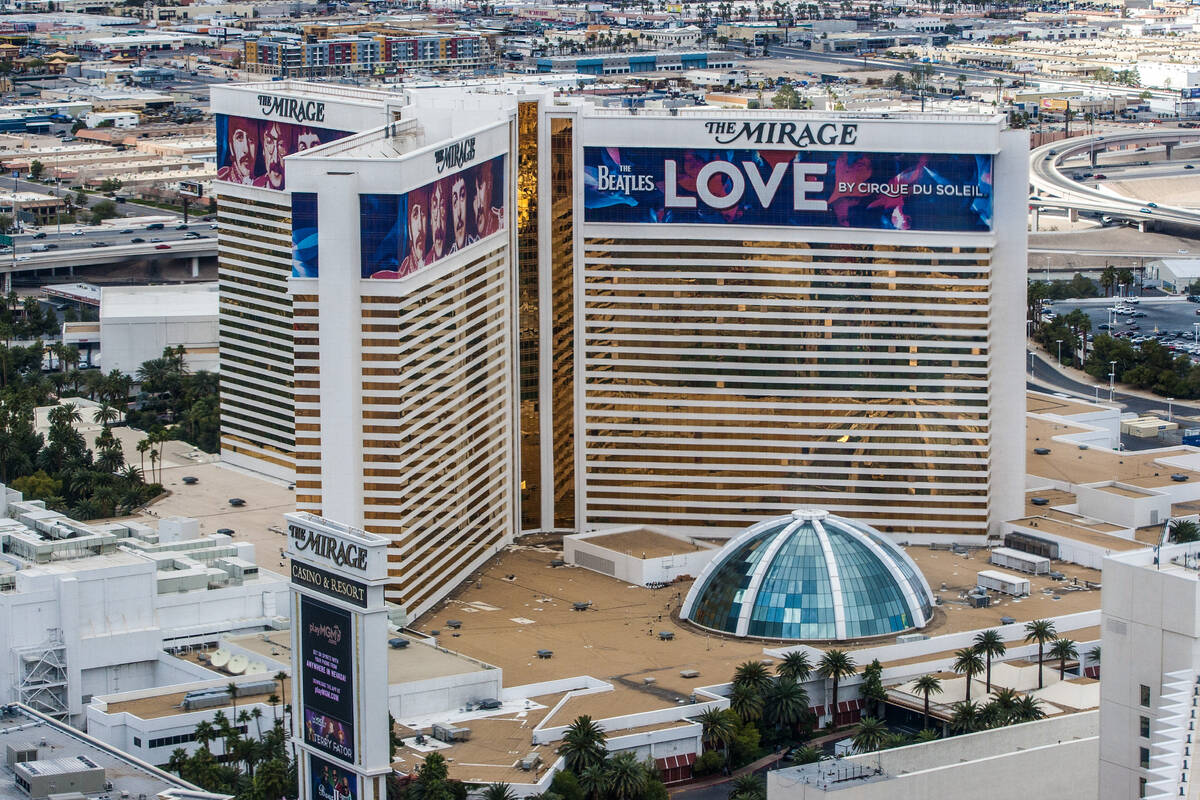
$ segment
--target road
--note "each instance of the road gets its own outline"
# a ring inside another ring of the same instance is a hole
[[[1032,374],[1028,370],[1030,359],[1027,355],[1027,388],[1044,392],[1074,392],[1082,398],[1089,397],[1094,400],[1098,395],[1100,402],[1107,402],[1109,398],[1107,381],[1088,384],[1073,379],[1058,372],[1040,352],[1034,352],[1032,357],[1033,367]],[[1122,406],[1124,410],[1139,414],[1157,413],[1166,416],[1169,409],[1174,416],[1200,416],[1200,407],[1188,405],[1178,402],[1171,403],[1168,410],[1168,399],[1153,400],[1125,393],[1118,389],[1112,396],[1114,401]]]
[[[145,230],[146,223],[133,218],[120,227],[64,225],[60,234],[56,232],[53,225],[43,229],[47,236],[42,239],[34,239],[34,234],[30,232],[14,236],[17,255],[32,253],[32,245],[56,244],[59,251],[89,248],[93,242],[105,242],[111,245],[133,244],[132,239],[141,238],[147,242],[156,241],[167,243],[188,239],[188,232],[195,232],[206,238],[215,237],[215,223],[190,222],[187,230],[176,230],[179,223],[169,223],[161,230]],[[9,253],[0,254],[0,266],[4,266],[4,259]],[[73,235],[74,230],[80,230],[80,235]]]

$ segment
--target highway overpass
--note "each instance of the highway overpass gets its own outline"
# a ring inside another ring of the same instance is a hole
[[[1174,228],[1194,236],[1200,229],[1200,210],[1159,204],[1140,199],[1120,197],[1080,183],[1064,173],[1064,168],[1063,161],[1087,153],[1090,163],[1095,164],[1096,153],[1106,151],[1117,145],[1164,146],[1169,159],[1174,147],[1184,143],[1200,142],[1200,129],[1163,129],[1159,128],[1079,137],[1058,141],[1032,149],[1030,155],[1031,207],[1038,210],[1052,208],[1063,209],[1069,212],[1085,211],[1136,222],[1142,230]]]
[[[126,244],[97,247],[80,247],[68,249],[55,249],[42,252],[20,252],[0,255],[0,268],[6,276],[6,285],[11,274],[48,269],[84,267],[125,262],[137,259],[151,259],[166,260],[191,259],[194,276],[198,276],[199,259],[217,256],[217,238],[200,238],[195,239],[178,239],[170,242]]]

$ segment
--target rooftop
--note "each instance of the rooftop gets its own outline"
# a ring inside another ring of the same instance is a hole
[[[1162,463],[1163,459],[1192,455],[1196,451],[1182,447],[1171,447],[1135,452],[1119,452],[1098,448],[1081,449],[1078,445],[1055,441],[1053,437],[1080,432],[1084,429],[1071,425],[1027,416],[1027,439],[1026,470],[1030,475],[1075,484],[1115,481],[1143,488],[1155,488],[1172,484],[1171,474],[1178,473],[1188,474],[1191,480],[1200,480],[1200,472]],[[1049,454],[1036,454],[1034,448],[1048,448]]]
[[[607,549],[638,556],[643,559],[648,559],[693,552],[698,550],[709,549],[707,546],[693,543],[686,540],[667,535],[645,528],[640,528],[636,530],[590,536],[586,537],[587,542]]]
[[[113,784],[112,795],[126,797],[151,797],[170,789],[198,790],[194,786],[171,774],[142,763],[118,750],[103,746],[67,725],[14,705],[15,713],[6,714],[0,711],[0,750],[7,745],[26,745],[33,742],[38,745],[39,759],[52,762],[82,756],[105,769],[105,778]],[[28,796],[14,784],[12,771],[0,761],[0,800],[28,800]]]
[[[216,317],[218,312],[217,282],[191,284],[120,287],[106,287],[102,288],[100,314],[101,319],[152,317],[161,317],[166,313],[174,318],[208,316]]]

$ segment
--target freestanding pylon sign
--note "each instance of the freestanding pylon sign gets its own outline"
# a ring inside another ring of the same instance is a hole
[[[390,770],[387,690],[387,614],[384,603],[384,586],[387,580],[387,539],[306,513],[288,513],[287,519],[291,573],[293,738],[300,747],[299,782],[301,800],[386,800],[386,776]]]

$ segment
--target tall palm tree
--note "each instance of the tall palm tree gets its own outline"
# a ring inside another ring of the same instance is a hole
[[[141,468],[144,474],[145,458],[145,454],[151,448],[151,444],[148,438],[143,438],[137,443],[136,447],[141,459]]]
[[[832,680],[832,697],[830,705],[831,721],[831,726],[836,727],[837,719],[838,689],[841,679],[856,675],[856,666],[853,658],[844,651],[837,649],[832,649],[825,652],[817,668],[817,673],[822,677]]]
[[[120,412],[112,406],[106,403],[103,403],[97,407],[93,413],[93,421],[102,425],[106,429],[119,418]]]
[[[859,726],[852,738],[853,745],[858,752],[863,753],[879,750],[882,746],[888,734],[886,724],[881,720],[871,717],[864,717],[859,721]]]
[[[976,647],[962,648],[955,652],[955,660],[951,668],[955,672],[966,676],[966,686],[965,701],[970,704],[971,688],[971,683],[974,677],[984,671],[983,659]]]
[[[807,680],[812,671],[812,666],[806,653],[802,651],[792,651],[787,653],[777,667],[776,672],[780,677],[789,678],[798,683],[802,683]]]
[[[229,692],[232,706],[232,716],[235,722],[237,719],[237,684],[233,682],[228,682],[225,689]]]
[[[985,684],[987,692],[991,693],[991,670],[993,657],[999,657],[1005,655],[1006,647],[999,632],[995,628],[980,632],[974,639],[974,645],[978,652],[986,658],[986,677]]]
[[[931,673],[920,677],[914,683],[914,687],[917,691],[922,693],[924,700],[924,728],[928,729],[929,725],[930,695],[943,693],[943,688],[941,684],[941,679]]]
[[[1078,659],[1078,650],[1074,641],[1066,638],[1056,638],[1051,646],[1049,653],[1051,657],[1059,659],[1060,675],[1060,680],[1065,679],[1065,664],[1068,659]]]
[[[1043,675],[1043,669],[1044,649],[1046,642],[1051,641],[1056,638],[1056,631],[1053,621],[1041,619],[1025,623],[1025,642],[1036,641],[1038,645],[1038,688],[1044,688]]]
[[[744,721],[755,721],[761,718],[763,709],[763,695],[748,686],[740,685],[733,687],[730,696],[730,708]]]
[[[712,749],[720,749],[728,759],[728,744],[735,734],[735,726],[729,715],[722,709],[710,708],[700,714],[696,719],[702,726],[702,736],[704,743]]]
[[[590,766],[604,763],[607,755],[606,736],[603,730],[588,715],[580,715],[569,725],[563,736],[562,742],[556,753],[564,757],[566,768],[579,775]]]
[[[1003,687],[996,690],[993,696],[993,703],[1001,713],[1002,720],[1001,724],[1007,724],[1011,722],[1016,715],[1016,711],[1017,705],[1020,699],[1020,695],[1013,689],[1007,687]]]
[[[748,686],[761,693],[765,692],[770,686],[772,681],[766,667],[759,661],[745,661],[736,668],[732,682],[734,686],[742,685]]]
[[[1101,645],[1096,645],[1087,652],[1087,655],[1096,665],[1098,669],[1101,661]]]

